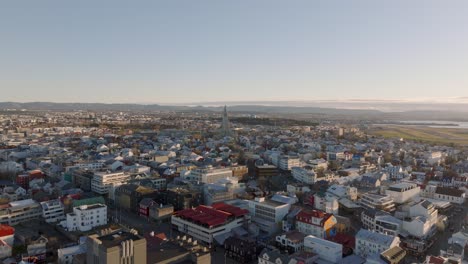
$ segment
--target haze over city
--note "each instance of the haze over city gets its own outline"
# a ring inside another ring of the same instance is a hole
[[[0,31],[2,38],[0,73],[1,101],[27,102],[42,101],[62,102],[191,104],[217,102],[349,100],[382,100],[466,102],[468,95],[468,28],[468,3],[464,1],[399,1],[201,1],[142,1],[134,4],[121,1],[81,1],[77,2],[47,1],[25,4],[21,0],[0,4]]]

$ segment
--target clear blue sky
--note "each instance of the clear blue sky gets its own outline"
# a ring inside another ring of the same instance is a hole
[[[16,1],[0,2],[0,101],[113,102],[161,103],[214,101],[290,100],[339,99],[347,98],[378,99],[457,97],[468,97],[468,1],[395,0],[389,1],[335,1],[331,0],[283,1],[268,0],[156,1]]]

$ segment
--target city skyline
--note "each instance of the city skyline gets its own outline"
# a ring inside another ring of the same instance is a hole
[[[468,95],[468,78],[465,73],[468,68],[468,31],[466,27],[468,4],[462,1],[454,1],[449,4],[436,1],[393,1],[389,3],[378,3],[374,1],[355,1],[348,3],[333,1],[319,2],[299,1],[287,4],[276,1],[213,1],[157,3],[141,2],[137,5],[104,1],[99,3],[86,2],[70,3],[48,1],[40,4],[3,3],[0,7],[0,32],[3,36],[0,66],[0,83],[3,101],[26,102],[48,101],[57,102],[193,104],[205,102],[298,101],[348,100],[421,101],[465,102]]]

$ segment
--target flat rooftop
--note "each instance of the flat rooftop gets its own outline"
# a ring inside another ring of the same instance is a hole
[[[127,232],[122,232],[124,231],[120,232],[119,232],[99,237],[97,239],[101,241],[103,246],[107,248],[111,248],[117,246],[119,246],[121,242],[129,240],[137,241],[138,240],[143,239],[143,238],[137,235]]]

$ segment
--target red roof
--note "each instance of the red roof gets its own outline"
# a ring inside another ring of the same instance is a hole
[[[446,261],[442,258],[433,256],[430,256],[429,263],[432,264],[444,264],[445,262]]]
[[[215,203],[211,206],[214,208],[222,211],[227,212],[237,217],[245,215],[246,215],[250,212],[248,210],[239,208],[239,207],[234,206],[220,202],[221,203]]]
[[[0,237],[8,236],[13,235],[14,235],[15,231],[16,230],[12,227],[8,225],[0,225]]]
[[[230,217],[235,217],[242,216],[248,214],[248,211],[240,208],[222,203],[218,203],[210,207],[203,205],[201,205],[193,209],[187,209],[176,212],[174,215],[193,222],[205,225],[212,227],[221,225],[227,222]]]
[[[323,226],[326,220],[328,220],[332,215],[333,214],[329,214],[322,211],[316,210],[306,211],[302,210],[296,217],[297,221],[313,225],[319,226]],[[320,219],[320,225],[315,224],[311,219],[316,218]]]

